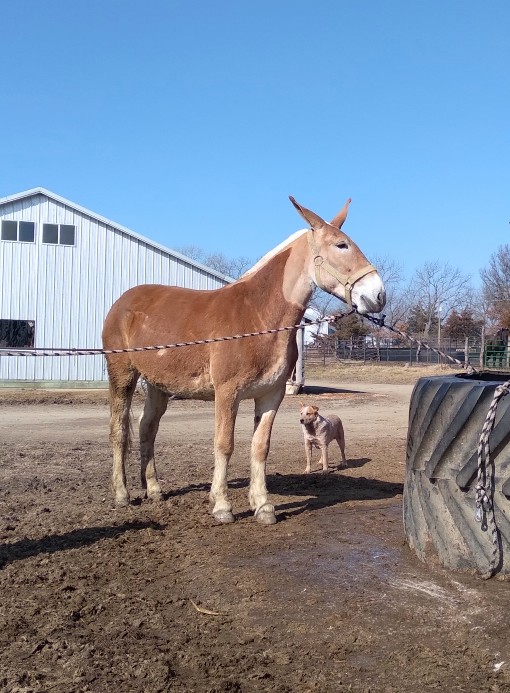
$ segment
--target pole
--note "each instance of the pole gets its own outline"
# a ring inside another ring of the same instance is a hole
[[[438,311],[438,348],[440,351],[441,347],[441,304],[439,304]],[[441,363],[441,357],[438,353],[438,361],[440,365]]]

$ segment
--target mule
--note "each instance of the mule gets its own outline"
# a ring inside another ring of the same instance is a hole
[[[240,401],[249,398],[254,400],[254,431],[251,446],[249,502],[257,521],[265,525],[276,523],[275,509],[268,499],[266,484],[266,465],[273,422],[286,390],[286,382],[297,359],[296,330],[237,340],[154,351],[106,355],[110,393],[110,437],[113,449],[113,486],[116,506],[125,506],[131,501],[126,486],[125,465],[130,443],[130,406],[138,378],[143,377],[147,384],[147,394],[139,429],[142,486],[148,499],[159,500],[163,497],[155,465],[154,444],[160,421],[171,396],[215,401],[214,469],[210,493],[213,517],[222,524],[234,521],[227,486],[228,464],[234,449],[234,427]],[[140,285],[128,290],[114,303],[105,320],[103,331],[104,349],[139,347],[212,338],[299,324],[315,285],[354,306],[362,314],[381,311],[386,303],[383,281],[355,243],[340,230],[347,216],[350,198],[330,224],[289,197],[310,228],[293,235],[270,252],[236,281],[219,289],[206,291],[159,285]]]

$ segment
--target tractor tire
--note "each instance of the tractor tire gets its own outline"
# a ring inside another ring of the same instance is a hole
[[[489,437],[491,465],[487,465],[487,492],[493,501],[498,539],[496,548],[491,531],[484,531],[480,522],[475,520],[475,492],[477,481],[478,446],[482,429],[497,386],[510,379],[509,373],[481,373],[473,375],[460,374],[421,378],[416,383],[410,403],[403,505],[404,527],[407,542],[422,561],[431,564],[438,563],[449,569],[477,573],[487,577],[491,574],[510,574],[510,396],[504,396],[499,401],[493,430]]]

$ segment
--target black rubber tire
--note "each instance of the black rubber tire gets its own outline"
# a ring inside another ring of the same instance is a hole
[[[509,373],[483,373],[472,376],[461,374],[422,378],[416,384],[410,401],[406,470],[403,504],[404,526],[407,541],[420,559],[428,563],[438,562],[445,567],[456,570],[472,571],[486,576],[493,558],[494,544],[491,531],[483,531],[481,524],[475,520],[475,489],[477,481],[477,450],[481,432],[497,386],[510,379]],[[498,535],[497,559],[494,573],[510,574],[510,395],[506,395],[499,401],[494,428],[490,437],[490,459],[494,461],[493,498]]]

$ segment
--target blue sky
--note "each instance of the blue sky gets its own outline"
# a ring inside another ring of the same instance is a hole
[[[370,258],[388,256],[403,266],[408,276],[427,259],[447,262],[478,279],[478,271],[509,236],[510,126],[510,3],[506,0],[483,3],[470,0],[260,0],[232,1],[95,0],[3,0],[0,51],[2,78],[0,197],[40,185],[172,248],[192,244],[233,257],[248,256],[254,261],[303,225],[288,199],[289,194],[325,218],[332,218],[350,195],[353,201],[345,230]]]

